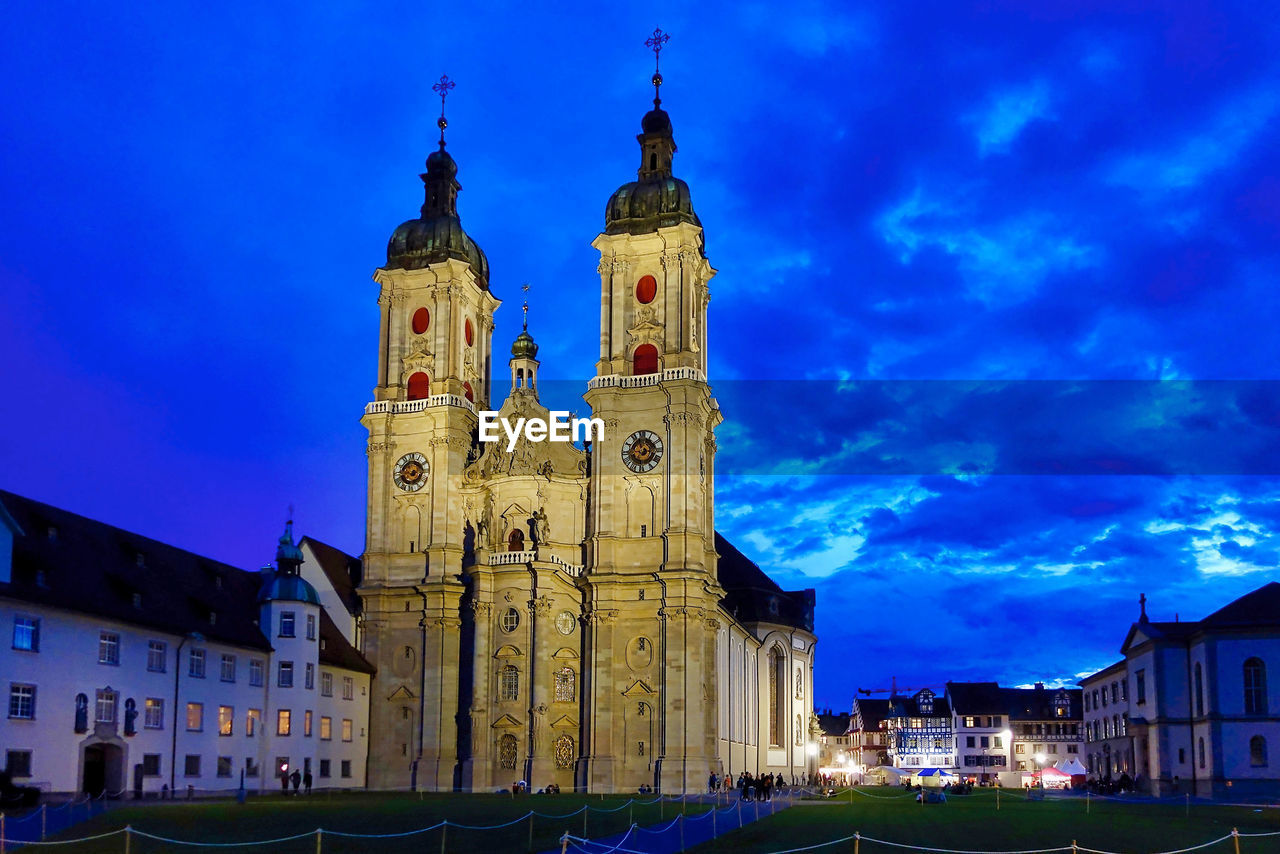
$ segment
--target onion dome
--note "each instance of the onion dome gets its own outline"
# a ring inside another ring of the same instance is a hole
[[[684,222],[700,226],[700,222],[693,208],[688,184],[672,175],[672,159],[677,149],[669,114],[660,108],[661,98],[654,97],[654,108],[642,118],[642,134],[636,136],[642,151],[642,161],[637,180],[623,185],[608,199],[605,215],[605,234],[635,234],[650,233],[660,228]],[[661,76],[654,74],[655,87],[661,84]]]
[[[456,161],[446,152],[443,132],[447,124],[443,116],[437,121],[441,129],[439,149],[429,155],[426,161],[426,172],[420,175],[425,187],[425,199],[418,219],[410,220],[397,227],[388,242],[386,268],[414,270],[452,258],[468,263],[480,286],[487,291],[489,286],[489,269],[486,254],[462,228],[456,207],[457,194],[461,187],[456,178],[458,167]]]
[[[513,358],[536,359],[538,351],[538,346],[533,338],[528,332],[526,327],[516,338],[511,348],[511,354]]]
[[[285,575],[273,570],[260,589],[258,596],[258,602],[273,601],[296,601],[319,606],[320,602],[318,595],[313,586],[300,576]]]

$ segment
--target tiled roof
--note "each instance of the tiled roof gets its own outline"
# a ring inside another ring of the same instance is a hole
[[[317,561],[340,599],[352,616],[360,614],[360,600],[356,590],[362,575],[361,560],[310,536],[304,536],[299,546],[304,547],[309,546]]]
[[[854,702],[854,710],[856,715],[862,718],[863,731],[876,731],[887,717],[889,710],[889,699],[856,698]]]
[[[816,599],[814,590],[784,591],[760,568],[717,532],[714,537],[718,556],[718,580],[727,593],[722,602],[727,610],[740,622],[766,622],[790,626],[811,632],[813,628],[813,615]]]
[[[821,731],[824,735],[833,736],[845,736],[849,730],[851,715],[847,713],[819,713],[817,717]]]
[[[1216,628],[1260,626],[1274,627],[1280,624],[1280,582],[1271,582],[1237,599],[1200,621],[1200,626],[1204,628]]]
[[[323,664],[327,664],[346,669],[373,675],[377,671],[347,640],[325,610],[321,607],[320,616],[320,640],[319,661]]]
[[[961,715],[1002,715],[1013,721],[1035,721],[1056,719],[1060,717],[1065,720],[1082,720],[1082,690],[1077,688],[1038,687],[1034,688],[1002,688],[995,682],[948,682],[946,690],[956,714]],[[1060,691],[1065,691],[1069,700],[1068,712],[1064,717],[1056,714],[1055,700]]]

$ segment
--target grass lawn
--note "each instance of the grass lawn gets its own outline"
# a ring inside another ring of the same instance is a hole
[[[922,805],[894,788],[872,788],[854,794],[852,805],[846,792],[839,802],[799,802],[796,806],[696,848],[697,854],[767,852],[810,846],[857,833],[885,841],[939,848],[991,851],[1037,849],[1071,845],[1073,839],[1081,846],[1115,852],[1159,852],[1191,847],[1227,834],[1236,826],[1241,832],[1280,832],[1280,810],[1191,804],[1189,817],[1182,804],[1146,804],[1092,799],[1087,815],[1085,799],[1073,797],[1028,802],[1017,790],[1002,792],[998,812],[994,790],[977,790],[969,796],[950,797],[945,805]],[[1269,854],[1280,851],[1280,836],[1265,838],[1240,838],[1240,854]],[[862,840],[859,854],[897,854],[903,850]],[[1234,854],[1230,840],[1204,850],[1208,854]],[[852,841],[820,849],[816,852],[853,852]]]
[[[518,797],[484,794],[369,794],[317,795],[309,797],[255,796],[242,806],[233,801],[153,803],[137,806],[123,805],[50,839],[73,839],[130,826],[137,830],[172,839],[221,843],[268,839],[313,832],[317,827],[349,833],[373,834],[394,833],[427,827],[444,819],[461,824],[493,825],[519,818],[531,811],[562,816],[588,805],[586,835],[594,837],[625,831],[631,821],[644,825],[672,819],[680,810],[679,802],[625,806],[627,796],[527,795]],[[530,851],[530,821],[526,819],[506,829],[481,831],[449,826],[445,835],[445,851],[496,854]],[[322,841],[322,854],[355,853],[440,852],[442,834],[440,829],[399,839],[346,839],[325,834]],[[206,849],[168,844],[133,836],[128,854],[158,854],[162,852],[245,852],[307,854],[316,852],[314,834],[304,839],[268,845]],[[562,832],[583,835],[583,814],[565,818],[534,818],[533,823],[533,851],[557,848]],[[33,846],[23,850],[72,854],[121,854],[125,851],[123,834],[101,840],[46,848]],[[689,803],[689,815],[707,810],[706,806]],[[607,814],[599,810],[619,808]]]

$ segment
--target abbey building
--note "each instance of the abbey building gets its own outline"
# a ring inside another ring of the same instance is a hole
[[[669,791],[703,788],[710,774],[779,773],[789,779],[806,773],[814,659],[813,590],[785,592],[715,531],[715,430],[723,417],[707,379],[707,316],[713,275],[688,186],[672,173],[676,146],[669,116],[656,99],[641,123],[639,174],[609,197],[603,231],[592,240],[600,255],[600,345],[596,371],[584,388],[591,415],[605,424],[604,436],[586,447],[521,438],[513,445],[477,441],[478,412],[496,410],[505,419],[549,417],[539,398],[538,346],[526,327],[511,347],[505,375],[495,384],[493,314],[500,304],[485,254],[458,219],[458,165],[441,144],[427,159],[421,216],[396,227],[375,278],[381,287],[377,387],[362,420],[368,431],[368,534],[362,569],[363,652],[377,669],[370,709],[369,786],[488,790],[521,781],[594,791],[632,791],[645,784]]]

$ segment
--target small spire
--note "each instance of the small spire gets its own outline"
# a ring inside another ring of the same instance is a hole
[[[523,330],[527,333],[528,323],[528,313],[529,305],[527,296],[530,288],[529,283],[523,283],[521,288],[525,295],[522,308],[523,312]]]
[[[1140,612],[1139,623],[1145,623],[1150,622],[1146,612],[1146,603],[1147,599],[1144,592],[1139,596]]]
[[[660,65],[660,54],[664,46],[669,41],[670,36],[659,28],[655,28],[654,32],[645,42],[646,47],[652,50],[655,55],[655,71],[651,81],[655,88],[655,94],[654,103],[656,109],[661,103],[660,94],[660,87],[663,83],[663,79],[659,69]]]
[[[432,90],[439,94],[441,101],[441,113],[437,125],[440,130],[439,146],[442,151],[446,145],[444,132],[448,125],[445,115],[445,103],[449,91],[455,88],[456,84],[448,78],[447,74],[443,74],[439,81],[432,86]]]

